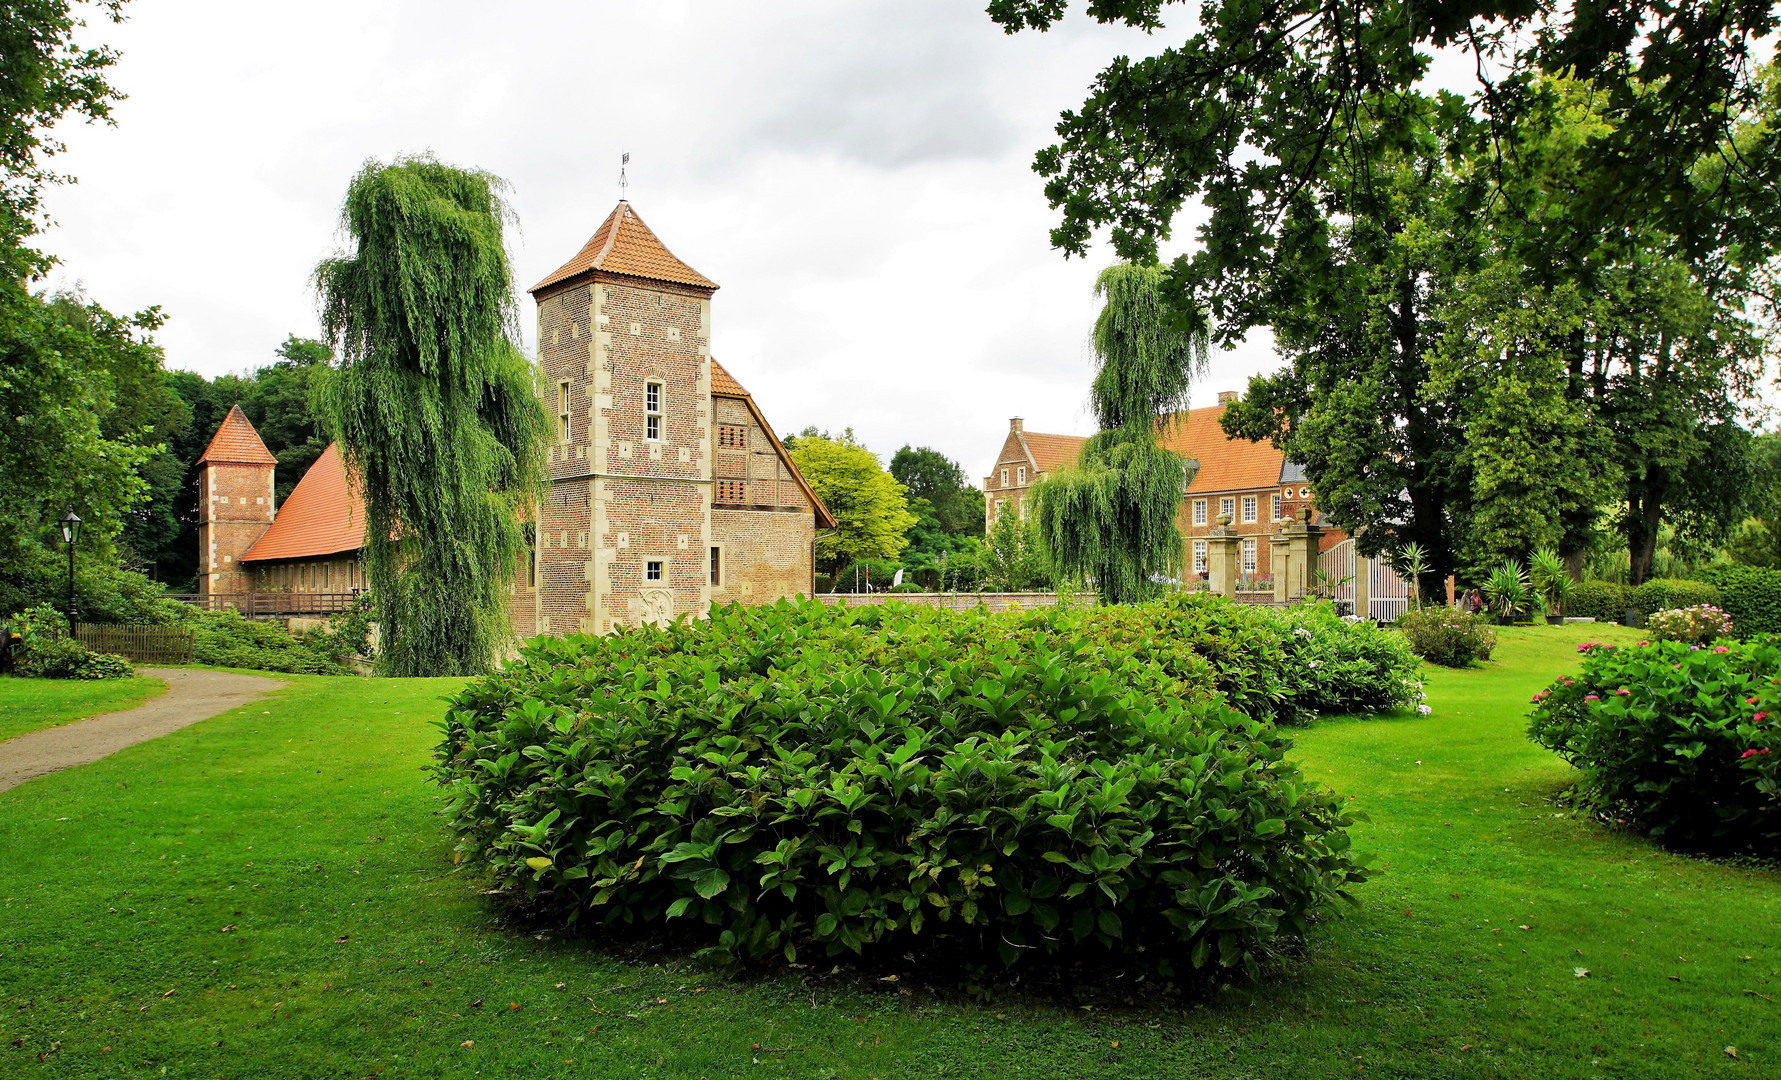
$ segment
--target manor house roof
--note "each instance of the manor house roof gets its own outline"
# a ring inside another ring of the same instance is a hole
[[[276,463],[276,459],[270,452],[252,424],[238,405],[232,406],[199,460],[199,464],[207,462],[262,465]]]
[[[674,256],[626,201],[621,200],[605,221],[575,256],[529,290],[535,294],[547,288],[596,271],[691,287],[704,290],[716,290],[719,286]]]
[[[1199,468],[1187,489],[1189,495],[1271,488],[1280,483],[1285,462],[1283,454],[1269,441],[1252,442],[1227,436],[1220,425],[1224,404],[1179,412],[1163,422],[1160,443],[1185,458],[1199,461]]]
[[[1021,435],[1036,468],[1042,473],[1049,474],[1075,461],[1088,437],[1023,431]]]
[[[315,558],[358,551],[364,545],[365,519],[361,500],[352,489],[337,444],[330,444],[311,466],[278,510],[273,523],[240,559],[246,562]]]

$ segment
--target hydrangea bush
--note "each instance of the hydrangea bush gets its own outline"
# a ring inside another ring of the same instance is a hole
[[[1781,852],[1781,782],[1776,765],[1781,739],[1781,638],[1765,637],[1747,642],[1725,641],[1709,647],[1668,640],[1621,647],[1586,643],[1581,672],[1557,680],[1534,698],[1529,735],[1582,770],[1575,790],[1580,802],[1609,819],[1623,821],[1674,847],[1699,850]]]
[[[1703,604],[1694,606],[1661,610],[1648,615],[1645,628],[1653,638],[1663,641],[1676,641],[1688,644],[1697,644],[1733,635],[1734,626],[1731,617],[1719,607],[1711,604]]]
[[[1292,742],[1269,718],[1327,702],[1343,710],[1412,700],[1416,691],[1394,659],[1384,689],[1363,682],[1358,667],[1388,634],[1316,612],[1276,613],[1188,597],[1147,605],[989,614],[911,607],[830,608],[811,602],[714,609],[709,619],[590,637],[534,640],[500,673],[473,681],[451,699],[437,765],[460,860],[487,873],[493,893],[542,915],[651,937],[674,932],[735,961],[916,950],[972,965],[1102,956],[1175,977],[1206,966],[1253,967],[1366,877],[1349,848],[1347,802],[1304,775],[1285,755]]]

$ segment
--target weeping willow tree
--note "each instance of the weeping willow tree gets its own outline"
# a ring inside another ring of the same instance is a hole
[[[365,565],[380,624],[379,667],[392,676],[455,675],[485,671],[511,635],[506,606],[509,584],[525,546],[521,522],[530,520],[542,488],[547,425],[530,364],[517,345],[517,312],[502,228],[512,216],[501,196],[505,183],[488,173],[454,168],[425,157],[367,163],[348,187],[341,223],[355,250],[320,263],[314,275],[325,331],[337,348],[338,364],[317,381],[314,404],[331,429],[366,507]]]
[[[1186,405],[1192,379],[1206,371],[1208,334],[1203,319],[1173,310],[1162,295],[1163,271],[1154,265],[1118,264],[1102,272],[1095,290],[1105,301],[1093,331],[1097,368],[1089,402],[1101,430],[1084,444],[1075,465],[1048,477],[1036,490],[1038,516],[1043,538],[1062,574],[1091,578],[1103,603],[1134,602],[1160,592],[1158,580],[1177,576],[1182,564],[1182,543],[1175,519],[1184,494],[1182,458],[1157,443],[1163,419]]]

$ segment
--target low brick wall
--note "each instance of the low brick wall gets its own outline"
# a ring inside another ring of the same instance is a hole
[[[964,609],[982,606],[993,613],[1018,608],[1025,609],[1056,606],[1060,595],[1050,592],[952,593],[877,592],[873,593],[836,593],[818,594],[816,599],[831,605],[845,602],[851,606],[876,605],[894,601],[918,605]],[[1093,593],[1071,593],[1071,601],[1077,603],[1095,603]]]

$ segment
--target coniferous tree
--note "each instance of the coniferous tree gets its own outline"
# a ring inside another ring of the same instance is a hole
[[[1089,400],[1101,430],[1083,445],[1076,464],[1055,474],[1034,489],[1041,534],[1058,572],[1092,580],[1103,603],[1133,602],[1156,594],[1159,579],[1175,576],[1181,563],[1182,542],[1175,521],[1185,488],[1183,459],[1157,443],[1158,428],[1166,417],[1186,405],[1192,377],[1205,371],[1208,337],[1204,321],[1183,315],[1162,296],[1164,272],[1157,266],[1122,263],[1102,272],[1095,291],[1106,299],[1093,333],[1098,368]]]
[[[356,250],[320,263],[315,274],[325,330],[340,359],[316,381],[315,399],[363,495],[367,520],[365,563],[381,626],[380,663],[390,675],[464,675],[485,670],[510,635],[506,607],[508,586],[526,543],[521,521],[530,517],[542,486],[546,422],[531,366],[519,348],[510,264],[503,242],[503,224],[511,216],[500,195],[504,182],[485,172],[459,169],[422,157],[366,165],[350,184],[341,217]]]

